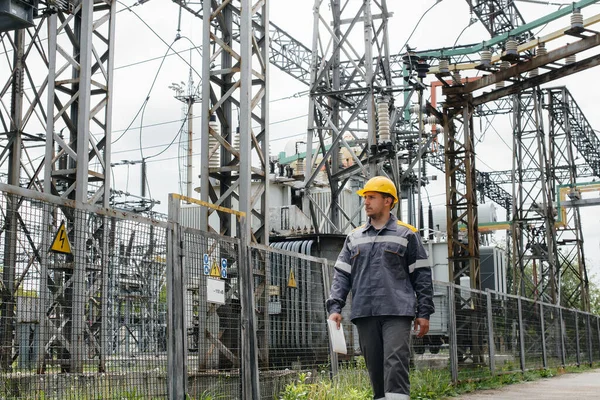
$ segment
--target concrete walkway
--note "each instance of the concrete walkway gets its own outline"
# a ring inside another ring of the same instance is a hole
[[[510,385],[500,389],[488,390],[479,391],[448,399],[475,400],[510,400],[521,399],[525,400],[542,399],[562,399],[577,400],[600,399],[600,370],[594,370],[590,372],[565,374],[551,378],[546,378],[535,381]]]

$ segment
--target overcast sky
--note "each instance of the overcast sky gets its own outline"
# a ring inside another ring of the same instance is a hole
[[[113,164],[122,160],[139,161],[143,157],[150,157],[148,168],[150,196],[162,202],[158,210],[166,213],[167,193],[181,192],[180,175],[179,146],[166,147],[177,134],[182,122],[182,103],[173,97],[174,93],[169,87],[173,82],[188,82],[190,66],[170,51],[157,75],[161,60],[176,37],[179,18],[179,7],[173,3],[163,0],[153,0],[132,9],[163,39],[160,39],[132,13],[126,10],[118,13],[115,58],[116,65],[113,104],[113,140],[119,137],[124,129],[132,122],[132,127],[113,147]],[[308,98],[305,94],[307,87],[272,66],[270,88],[271,109],[270,118],[271,155],[275,155],[298,140],[304,140],[307,124]],[[467,2],[462,0],[444,0],[427,13],[415,30],[409,44],[420,50],[454,45],[460,33],[468,25],[470,17]],[[475,135],[481,140],[477,145],[477,168],[482,171],[510,169],[512,161],[511,150],[512,134],[508,118],[498,117],[494,120],[494,127]],[[312,39],[312,0],[291,1],[287,0],[270,0],[270,20],[309,47]],[[392,51],[398,52],[425,11],[434,4],[434,0],[412,1],[388,0],[388,7],[394,14],[390,23],[390,46]],[[551,83],[551,87],[566,85],[593,126],[600,126],[600,116],[597,112],[600,100],[596,90],[590,90],[590,83],[596,81],[597,68]],[[600,275],[600,236],[598,210],[593,207],[582,210],[586,252],[590,272]],[[177,52],[202,45],[201,21],[184,11],[181,20],[181,38],[172,45]],[[115,166],[113,170],[115,189],[140,195],[140,164]],[[555,5],[543,5],[519,2],[518,6],[526,21],[532,21],[559,8]],[[490,38],[479,22],[464,30],[458,41],[459,44],[477,43]],[[431,168],[429,174],[438,174],[438,182],[427,189],[433,205],[443,205],[443,174]],[[183,51],[180,55],[191,63],[195,71],[201,71],[200,50]],[[535,31],[538,37],[569,25],[569,16]],[[142,119],[140,115],[134,120],[147,95],[155,75],[157,77]],[[600,12],[600,7],[592,6],[583,10],[584,19]],[[194,176],[199,175],[199,149],[195,148]],[[133,0],[123,0],[118,9],[135,4]],[[549,50],[564,44],[564,40],[548,45]],[[192,71],[195,86],[200,83],[200,77]],[[196,131],[199,135],[199,121],[195,120]],[[505,212],[499,211],[500,219]],[[193,186],[200,184],[198,178]],[[151,157],[162,151],[162,155]]]

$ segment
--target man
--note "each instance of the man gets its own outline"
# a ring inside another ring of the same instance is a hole
[[[410,332],[413,319],[417,336],[422,337],[429,331],[429,316],[434,312],[431,270],[426,251],[415,228],[398,220],[391,212],[398,199],[395,184],[386,177],[378,176],[369,180],[357,193],[364,197],[365,212],[369,218],[366,224],[353,230],[348,236],[335,264],[335,273],[327,306],[329,318],[337,323],[338,329],[342,319],[341,311],[345,304],[348,292],[352,289],[351,321],[357,326],[361,350],[365,360],[374,393],[374,399],[409,399],[410,390],[409,377],[410,343]]]

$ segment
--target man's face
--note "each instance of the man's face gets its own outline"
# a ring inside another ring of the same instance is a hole
[[[376,219],[388,214],[391,208],[393,202],[392,198],[384,196],[378,192],[365,192],[363,196],[364,198],[364,204],[366,213],[368,217]]]

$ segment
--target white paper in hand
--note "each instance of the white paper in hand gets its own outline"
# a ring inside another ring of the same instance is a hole
[[[347,354],[347,348],[343,328],[342,324],[340,324],[340,329],[338,329],[335,321],[327,319],[330,341],[334,352],[342,354]]]

